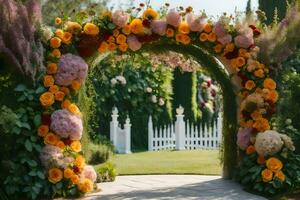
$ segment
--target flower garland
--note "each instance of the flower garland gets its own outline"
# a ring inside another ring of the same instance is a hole
[[[100,54],[116,51],[122,54],[129,51],[135,52],[142,48],[144,44],[162,40],[183,45],[197,45],[210,51],[222,61],[229,73],[239,78],[237,84],[241,89],[239,95],[241,100],[240,109],[240,131],[246,131],[248,134],[240,134],[245,141],[241,142],[240,148],[245,150],[245,155],[256,153],[257,144],[255,140],[256,135],[271,129],[269,120],[275,112],[275,105],[278,99],[278,94],[276,90],[276,83],[270,76],[270,67],[263,64],[256,58],[260,50],[255,44],[255,39],[262,33],[255,25],[239,22],[233,23],[232,17],[223,16],[216,22],[211,21],[203,15],[197,16],[192,13],[192,7],[175,9],[171,9],[164,15],[160,15],[156,10],[141,4],[134,16],[124,11],[119,10],[105,13],[102,17],[97,16],[91,17],[80,22],[57,18],[56,23],[60,28],[56,29],[48,42],[50,49],[49,59],[47,63],[47,73],[44,77],[44,86],[50,90],[44,93],[40,98],[41,103],[45,108],[46,113],[52,113],[51,117],[46,114],[42,118],[48,118],[47,123],[43,123],[39,130],[39,135],[43,136],[47,149],[51,145],[52,151],[45,151],[48,158],[46,162],[52,163],[48,173],[49,181],[53,183],[59,182],[63,179],[70,180],[70,186],[75,185],[82,192],[88,192],[92,190],[93,173],[90,167],[85,166],[84,158],[80,153],[80,143],[82,124],[78,107],[72,103],[69,97],[73,92],[79,90],[87,74],[87,65],[80,57],[67,53],[74,47],[82,58],[90,57],[97,49]],[[259,158],[261,162],[267,159],[266,164],[267,168],[261,172],[261,178],[266,182],[271,181],[274,173],[282,183],[285,176],[281,170],[283,163],[277,158],[264,155]],[[61,157],[68,158],[68,168],[60,167]],[[62,108],[57,107],[60,103]],[[269,145],[271,149],[274,145]],[[49,163],[44,166],[49,167]],[[90,172],[84,174],[86,170]]]

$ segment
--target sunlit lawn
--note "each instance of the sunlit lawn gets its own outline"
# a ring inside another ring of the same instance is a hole
[[[146,174],[195,174],[216,175],[220,175],[221,171],[221,168],[219,156],[219,151],[215,150],[194,150],[190,151],[171,151],[149,152],[144,152],[128,154],[127,155],[121,154],[117,154],[113,156],[112,161],[116,166],[118,174],[121,175]]]

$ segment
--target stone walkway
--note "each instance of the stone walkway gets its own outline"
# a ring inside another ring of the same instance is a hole
[[[117,177],[115,182],[98,184],[102,188],[102,192],[89,194],[84,200],[150,200],[265,200],[265,198],[250,194],[242,190],[241,186],[234,182],[229,180],[225,180],[218,176],[181,175],[145,175],[141,176],[121,176]]]

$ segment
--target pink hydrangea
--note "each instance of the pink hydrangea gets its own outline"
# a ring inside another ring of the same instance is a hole
[[[188,14],[187,18],[187,22],[189,26],[191,31],[196,31],[194,32],[198,31],[201,32],[204,28],[206,21],[205,22],[205,17],[201,16],[196,16],[192,14]]]
[[[217,39],[217,41],[218,41],[223,45],[225,45],[231,42],[232,40],[232,36],[229,34],[226,35]]]
[[[168,25],[169,24],[175,27],[178,27],[181,22],[182,19],[180,13],[175,10],[176,9],[171,9],[168,13],[166,17],[166,21]]]
[[[64,55],[59,59],[58,68],[56,75],[54,76],[56,84],[64,86],[67,86],[71,84],[73,80],[78,80],[81,84],[85,79],[87,75],[88,70],[88,66],[87,63],[80,57],[69,53]]]
[[[252,29],[250,28],[244,28],[239,31],[240,34],[239,35],[235,37],[234,41],[236,46],[242,48],[248,48],[252,45],[254,44],[253,33]]]
[[[114,24],[121,28],[123,28],[127,23],[129,19],[129,14],[123,11],[119,10],[115,11],[112,15],[112,20]]]
[[[51,116],[51,122],[50,129],[58,135],[63,138],[69,138],[72,140],[80,140],[82,135],[83,127],[81,118],[78,116],[73,114],[67,110],[65,109],[59,109],[61,110],[56,110]]]
[[[251,134],[253,130],[253,128],[240,128],[237,135],[237,145],[243,150],[245,150],[250,144],[250,140]]]
[[[232,36],[229,34],[228,33],[224,26],[224,25],[221,21],[217,21],[219,22],[215,23],[213,31],[215,32],[213,33],[216,33],[218,39],[217,40],[223,45],[225,45],[231,42],[232,40]]]
[[[151,23],[151,27],[153,32],[157,34],[162,36],[165,35],[167,26],[166,22],[162,20],[153,20]]]
[[[63,156],[62,151],[60,148],[52,145],[47,145],[45,146],[44,146],[40,154],[40,159],[42,163],[42,164],[45,168],[49,168],[51,164],[52,163],[59,159]]]
[[[140,43],[136,36],[132,35],[129,35],[127,39],[127,43],[129,47],[132,51],[136,51],[140,49],[142,46],[141,41]]]
[[[86,165],[83,170],[82,174],[84,177],[89,179],[93,181],[94,182],[96,181],[97,177],[97,175],[95,171],[93,166],[89,165]]]

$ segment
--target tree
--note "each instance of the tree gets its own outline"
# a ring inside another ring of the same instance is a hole
[[[252,14],[251,5],[251,0],[249,0],[247,1],[246,12],[246,16],[250,16]]]
[[[287,8],[287,1],[285,0],[259,0],[259,9],[265,12],[267,18],[265,22],[268,25],[272,24],[274,17],[275,11],[277,8],[277,16],[279,20],[283,19],[285,16]],[[290,2],[289,0],[288,2]]]

